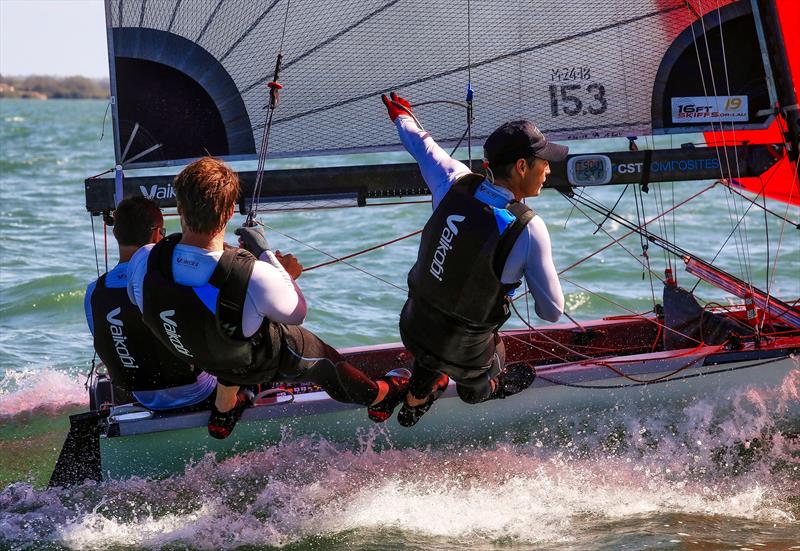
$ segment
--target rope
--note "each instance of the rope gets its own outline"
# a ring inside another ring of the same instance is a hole
[[[768,306],[775,277],[777,270],[777,264],[783,240],[784,233],[790,205],[790,201],[794,194],[795,189],[798,185],[798,175],[797,164],[793,172],[793,177],[790,195],[786,203],[786,207],[783,219],[785,220],[781,225],[781,230],[779,236],[778,244],[776,248],[770,280],[766,292],[766,306]],[[787,134],[781,126],[781,117],[776,117],[779,126],[781,136],[783,137],[783,144],[788,152],[791,145],[787,143],[786,136]]]
[[[108,272],[108,242],[107,231],[108,225],[104,222],[103,228],[104,244],[104,253],[105,267],[105,271]]]
[[[560,271],[557,275],[561,276],[568,271],[587,261],[593,257],[616,244],[642,228],[640,227],[636,227],[638,228],[632,229],[620,237],[593,252]],[[659,218],[668,214],[676,210],[687,203],[706,192],[714,188],[719,183],[714,181],[714,183],[676,205],[667,211],[663,212],[647,222],[651,223]]]
[[[650,265],[649,248],[649,244],[645,235],[650,233],[647,227],[646,216],[644,210],[644,202],[642,189],[637,192],[637,187],[634,187],[634,196],[636,204],[637,221],[642,229],[639,233],[640,243],[642,250],[642,255],[645,259],[646,271],[649,275],[649,279],[654,311],[657,302],[655,296],[652,274],[653,272]],[[642,278],[644,281],[645,273],[643,270]],[[641,203],[641,218],[640,215],[640,201]],[[642,226],[642,217],[645,221]]]
[[[675,329],[668,327],[657,320],[649,317],[646,317],[600,294],[574,282],[566,277],[562,277],[563,280],[611,304],[616,306],[622,310],[626,311],[634,317],[639,318],[663,328],[663,329],[674,333],[694,342],[699,343],[700,341],[681,332]]]
[[[305,272],[347,260],[375,250],[400,241],[420,234],[424,230],[418,230],[411,233],[391,240],[353,253],[342,257],[336,257],[332,260],[312,266],[303,270]]]
[[[697,36],[695,30],[695,21],[690,26],[692,33],[694,47],[704,96],[708,97],[709,95],[706,83],[703,65],[701,59],[699,47],[697,43]],[[744,276],[744,263],[742,258],[743,252],[738,239],[734,239],[740,271],[740,275]],[[721,179],[725,180],[722,158],[717,141],[714,145],[715,152],[717,157],[720,168]],[[702,21],[702,17],[691,5],[687,0],[686,4],[688,9],[701,21],[701,25],[705,25]],[[712,66],[709,52],[708,56],[709,66],[709,70],[713,79],[713,66]],[[728,207],[729,219],[731,215],[731,209],[728,195],[726,195],[726,200]],[[715,127],[713,121],[710,123],[713,132]],[[722,130],[723,144],[724,142],[724,128]],[[741,279],[748,279],[744,277]]]
[[[606,390],[636,387],[659,383],[668,382],[667,380],[655,379],[632,384],[606,385],[586,385],[557,381],[537,372],[537,378],[541,379],[555,385],[576,388],[585,389]],[[694,373],[680,377],[676,377],[668,380],[682,380],[734,371],[766,365],[782,361],[786,358],[780,357],[772,359],[740,366],[715,370],[707,371],[700,373]]]
[[[374,274],[364,269],[354,265],[342,259],[340,259],[312,245],[285,233],[282,232],[264,223],[264,227],[282,236],[330,258],[338,261],[350,267],[397,289],[407,294],[408,289],[397,285]]]
[[[278,83],[283,57],[283,50],[288,18],[290,4],[290,0],[287,0],[279,49],[277,56],[273,79],[268,85],[270,92],[270,101],[268,107],[268,111],[267,120],[264,127],[258,161],[256,176],[250,208],[245,224],[247,226],[253,225],[258,213],[258,204],[260,199],[264,168],[268,151],[269,139],[273,120],[274,112],[279,102],[279,92],[283,87]]]
[[[614,238],[604,227],[603,229],[602,224],[598,224],[598,230],[602,230],[604,234],[613,240],[612,244],[616,243],[617,244],[646,270],[650,271],[651,275],[651,288],[652,286],[652,275],[655,275],[656,278],[663,282],[663,280],[660,275],[652,271],[649,266],[643,261],[633,252],[626,247],[618,240],[614,240]],[[577,202],[568,197],[568,199],[576,210],[591,222],[596,224],[596,222],[582,209],[578,206]],[[604,221],[610,217],[610,213],[605,217]],[[581,193],[585,193],[583,190]]]
[[[92,233],[94,249],[94,253],[96,262],[96,266],[97,276],[99,278],[101,274],[100,273],[99,260],[97,244],[96,237],[96,232],[94,224],[94,217],[89,213],[92,230]]]
[[[515,305],[511,303],[512,308],[522,322],[527,325],[530,330],[546,340],[569,352],[593,363],[608,369],[621,377],[636,383],[647,384],[662,381],[670,378],[695,364],[709,355],[721,349],[723,345],[718,345],[706,354],[693,359],[686,364],[665,375],[652,379],[643,380],[626,374],[621,370],[615,367],[614,364],[626,364],[634,362],[647,362],[651,359],[627,360],[611,360],[599,361],[595,358],[582,353],[548,336],[544,333],[536,329],[524,320]],[[680,352],[676,354],[659,358],[661,360],[680,358],[694,354],[707,345],[701,341],[691,339],[699,344],[693,349]],[[528,343],[532,347],[549,355],[566,362],[566,359],[552,352]],[[672,330],[658,322],[660,335],[662,328]],[[585,361],[582,365],[589,365]],[[647,320],[650,318],[641,318]],[[515,339],[525,342],[520,339]]]

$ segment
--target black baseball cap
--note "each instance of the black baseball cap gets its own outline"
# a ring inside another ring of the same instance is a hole
[[[553,162],[561,161],[566,158],[569,150],[567,146],[549,142],[542,132],[531,122],[526,120],[506,122],[495,130],[487,139],[484,145],[484,155],[489,164],[496,166],[514,162],[519,159],[533,156]]]

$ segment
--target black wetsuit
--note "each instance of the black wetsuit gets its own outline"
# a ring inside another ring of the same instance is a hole
[[[256,333],[246,337],[242,330],[242,313],[250,278],[256,259],[245,250],[226,247],[208,283],[215,298],[209,301],[207,288],[203,295],[196,288],[176,283],[172,274],[173,252],[181,236],[177,234],[163,240],[150,251],[143,283],[143,321],[174,355],[192,363],[217,376],[221,383],[232,386],[281,381],[286,382],[302,381],[318,384],[336,400],[370,405],[377,396],[377,385],[357,369],[342,359],[338,352],[309,331],[301,327],[276,323],[265,318]]]
[[[484,178],[472,173],[459,179],[445,195],[424,228],[417,260],[408,277],[409,296],[401,314],[400,329],[403,342],[416,359],[409,390],[418,400],[427,397],[443,372],[457,382],[459,395],[465,402],[476,403],[486,400],[492,392],[490,380],[497,375],[505,362],[505,350],[497,331],[509,317],[508,294],[520,284],[502,284],[501,275],[511,249],[533,214],[529,208],[516,201],[509,202],[505,209],[496,209],[476,199],[473,194]]]

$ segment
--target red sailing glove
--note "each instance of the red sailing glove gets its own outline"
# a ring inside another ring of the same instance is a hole
[[[385,94],[380,97],[387,108],[389,116],[393,123],[399,115],[409,115],[413,116],[411,106],[407,100],[399,96],[395,92],[391,92],[390,97],[387,97]]]

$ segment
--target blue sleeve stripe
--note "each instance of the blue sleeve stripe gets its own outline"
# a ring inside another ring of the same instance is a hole
[[[207,284],[202,286],[192,287],[197,296],[209,310],[211,313],[215,314],[218,295],[219,293],[219,289],[210,284]]]
[[[495,216],[495,220],[497,224],[499,233],[501,236],[505,231],[516,219],[514,215],[510,211],[506,209],[501,209],[494,207],[492,207]]]

